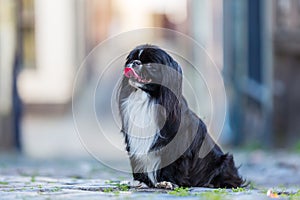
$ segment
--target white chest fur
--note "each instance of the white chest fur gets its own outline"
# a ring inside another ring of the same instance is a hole
[[[128,128],[127,132],[128,134],[128,140],[130,148],[129,156],[134,159],[136,164],[133,167],[133,171],[137,173],[143,172],[148,174],[148,176],[154,185],[156,182],[156,176],[155,172],[158,168],[160,163],[160,157],[152,153],[150,154],[148,153],[155,138],[156,133],[159,129],[156,122],[156,110],[157,105],[152,101],[150,101],[150,98],[147,93],[146,93],[141,90],[137,90],[130,95],[122,104],[122,109],[124,113],[124,123],[126,123]]]

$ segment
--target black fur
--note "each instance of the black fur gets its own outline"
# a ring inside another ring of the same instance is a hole
[[[139,88],[150,95],[150,100],[161,105],[166,109],[165,113],[157,113],[158,120],[163,114],[166,120],[160,131],[155,135],[156,139],[152,144],[149,153],[154,152],[161,158],[161,168],[157,170],[157,182],[166,181],[173,183],[179,186],[202,186],[207,187],[224,188],[241,187],[245,182],[239,175],[234,163],[232,155],[224,154],[220,148],[213,140],[207,132],[206,124],[189,109],[186,101],[182,95],[182,72],[181,68],[173,58],[163,50],[156,46],[150,45],[141,45],[132,50],[128,56],[125,67],[130,64],[135,60],[141,61],[143,65],[141,70],[136,72],[146,79],[152,79],[151,83],[143,84]],[[125,138],[126,149],[130,154],[130,145],[128,141],[128,123],[124,120],[125,114],[121,105],[124,100],[133,92],[138,89],[128,84],[129,78],[124,76],[120,86],[119,98],[120,112],[122,120],[122,132]],[[148,177],[146,172],[133,172],[134,179],[143,182],[151,187],[155,186]],[[133,156],[130,157],[132,168],[136,166],[139,161]],[[202,158],[200,150],[203,145],[209,150]],[[141,54],[139,50],[143,50]]]

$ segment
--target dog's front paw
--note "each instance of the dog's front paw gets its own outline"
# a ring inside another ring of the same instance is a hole
[[[175,188],[176,187],[178,186],[170,182],[166,181],[161,181],[163,182],[159,182],[155,184],[156,189],[157,188],[166,189],[171,189],[171,190]]]

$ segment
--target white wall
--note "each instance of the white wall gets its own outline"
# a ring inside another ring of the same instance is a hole
[[[75,57],[76,53],[75,44],[76,40],[74,31],[75,21],[75,5],[76,1],[70,0],[36,0],[35,5],[36,54],[36,70],[24,70],[20,76],[18,83],[20,94],[25,103],[64,103],[71,99],[72,86],[76,67],[79,63],[75,63]]]

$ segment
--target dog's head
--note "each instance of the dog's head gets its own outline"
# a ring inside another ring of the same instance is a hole
[[[143,90],[151,95],[159,95],[164,89],[168,89],[177,95],[181,93],[182,77],[182,72],[181,68],[178,64],[168,53],[156,46],[152,45],[140,45],[131,51],[128,56],[125,65],[124,72],[124,76],[125,82],[134,88]]]

